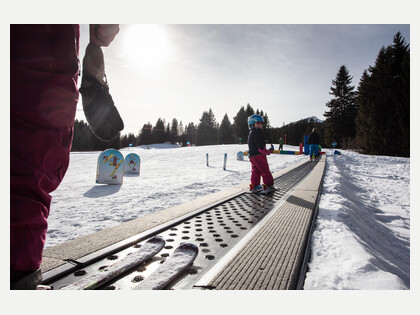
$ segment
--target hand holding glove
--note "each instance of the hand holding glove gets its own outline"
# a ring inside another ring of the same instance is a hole
[[[92,42],[87,45],[85,56],[83,60],[83,73],[81,86],[79,90],[82,95],[83,108],[86,118],[93,133],[100,139],[106,141],[112,141],[120,135],[120,131],[124,129],[124,124],[109,92],[109,88],[104,69],[104,60],[103,53],[100,47]]]
[[[119,31],[119,25],[117,24],[91,24],[90,27],[90,42],[98,46],[105,47],[107,47],[113,40],[118,33]]]

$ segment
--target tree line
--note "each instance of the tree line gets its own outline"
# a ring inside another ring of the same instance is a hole
[[[185,125],[174,117],[170,123],[159,117],[154,126],[149,122],[142,127],[137,135],[130,133],[110,142],[103,142],[93,135],[86,122],[75,120],[72,151],[81,151],[104,150],[111,147],[118,149],[124,147],[169,142],[185,145],[205,145],[246,143],[249,131],[247,120],[251,114],[261,114],[265,119],[264,130],[267,143],[277,144],[280,137],[289,145],[299,145],[315,126],[319,132],[322,147],[330,147],[333,141],[337,142],[339,148],[355,149],[367,154],[401,156],[409,156],[410,146],[410,49],[399,31],[394,37],[392,45],[381,48],[374,64],[364,71],[357,89],[352,84],[352,79],[345,65],[340,67],[330,89],[331,100],[326,103],[325,122],[312,119],[304,119],[272,129],[267,113],[260,110],[254,110],[250,104],[241,107],[232,120],[225,114],[220,124],[216,120],[212,109],[203,112],[198,124],[190,123]]]
[[[295,122],[293,122],[278,128],[272,128],[269,132],[268,136],[269,142],[274,143],[278,143],[279,138],[282,138],[285,143],[290,145],[297,146],[301,143],[304,143],[304,137],[310,134],[313,128],[316,128],[318,133],[320,136],[321,146],[323,147],[327,146],[324,140],[323,131],[323,122],[318,120],[313,117],[309,117]]]
[[[410,52],[409,45],[398,31],[394,36],[392,45],[380,49],[374,65],[364,71],[357,89],[352,84],[352,79],[346,66],[342,65],[339,69],[330,89],[331,100],[326,103],[327,110],[324,114],[326,119],[322,123],[315,120],[306,119],[291,123],[282,127],[269,130],[269,137],[270,141],[283,137],[287,144],[296,145],[303,142],[306,135],[315,127],[320,135],[322,147],[331,147],[333,142],[337,142],[339,148],[354,149],[366,154],[410,157]]]
[[[147,145],[155,143],[178,143],[183,146],[192,145],[208,145],[225,144],[246,143],[249,131],[247,123],[248,117],[253,114],[261,114],[266,122],[264,128],[269,129],[270,125],[268,115],[261,110],[254,110],[250,103],[246,107],[242,106],[231,123],[231,121],[226,113],[219,125],[211,108],[207,111],[203,112],[198,124],[191,122],[185,125],[174,117],[170,123],[165,121],[163,118],[158,118],[154,126],[149,122],[143,125],[138,134],[129,133],[118,138],[111,142],[104,142],[94,136],[87,123],[82,120],[76,120],[74,126],[74,133],[72,151],[96,151],[104,150],[111,147],[117,149],[124,147],[132,146]]]
[[[393,37],[393,44],[387,47],[382,47],[379,52],[374,65],[364,71],[357,89],[351,84],[352,80],[348,70],[344,65],[340,67],[330,92],[333,97],[326,105],[328,109],[324,115],[326,119],[323,125],[325,137],[324,141],[328,144],[335,140],[340,147],[357,149],[366,154],[410,157],[410,51],[409,46],[399,32]]]

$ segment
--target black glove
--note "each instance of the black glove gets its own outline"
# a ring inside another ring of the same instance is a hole
[[[81,86],[79,90],[82,96],[83,108],[86,118],[91,129],[95,136],[104,141],[112,141],[120,135],[120,131],[124,129],[124,124],[109,92],[109,89],[104,70],[104,63],[102,49],[98,45],[89,44],[83,61],[83,73]]]

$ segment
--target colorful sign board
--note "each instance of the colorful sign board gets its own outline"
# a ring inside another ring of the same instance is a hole
[[[113,149],[109,149],[104,151],[99,155],[97,167],[96,182],[98,184],[113,184],[120,185],[123,183],[124,167],[124,158],[122,154],[117,150]]]
[[[125,173],[128,174],[140,174],[140,166],[141,162],[140,158],[137,154],[133,153],[129,153],[125,158]]]

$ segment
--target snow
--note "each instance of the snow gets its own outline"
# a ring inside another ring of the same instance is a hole
[[[341,155],[334,155],[332,150],[329,150],[322,196],[320,200],[318,217],[312,245],[312,258],[305,282],[304,289],[410,289],[410,158],[404,158],[369,156],[346,151]]]
[[[321,123],[324,121],[320,119],[315,116],[312,116],[305,119],[309,124],[311,121],[311,120],[317,123]]]
[[[198,197],[226,189],[243,183],[249,180],[251,172],[250,164],[247,158],[243,161],[238,161],[236,157],[237,151],[247,151],[247,145],[227,145],[215,146],[183,147],[167,144],[160,144],[148,146],[133,147],[119,150],[125,156],[133,152],[139,155],[141,160],[140,175],[124,174],[123,185],[101,185],[95,184],[97,161],[101,152],[93,152],[71,153],[68,171],[58,189],[52,193],[52,199],[46,245],[48,247],[116,225],[164,209],[193,200]],[[274,172],[300,161],[306,157],[290,155],[285,156],[273,155],[269,158],[271,162],[271,171]],[[223,170],[224,153],[227,153],[227,169]],[[209,153],[209,167],[206,166],[206,153]],[[299,150],[294,146],[289,148]]]
[[[319,214],[312,240],[312,255],[304,286],[305,290],[366,289],[410,289],[410,159],[384,156],[368,156],[349,151],[341,150],[342,155],[333,154],[334,150],[327,150],[327,163],[319,209]],[[125,175],[123,185],[95,185],[96,167],[99,152],[71,152],[69,169],[62,183],[52,195],[53,199],[49,219],[46,248],[85,235],[164,209],[249,181],[251,169],[247,156],[243,162],[236,159],[237,152],[247,150],[247,145],[226,145],[191,147],[182,147],[166,144],[126,148],[120,150],[124,156],[133,152],[139,154],[141,161],[140,175]],[[308,158],[307,156],[273,154],[268,157],[272,173]],[[223,156],[228,153],[227,170],[223,171]],[[285,145],[283,149],[298,151],[298,147]],[[206,153],[209,153],[209,167],[206,166]]]

